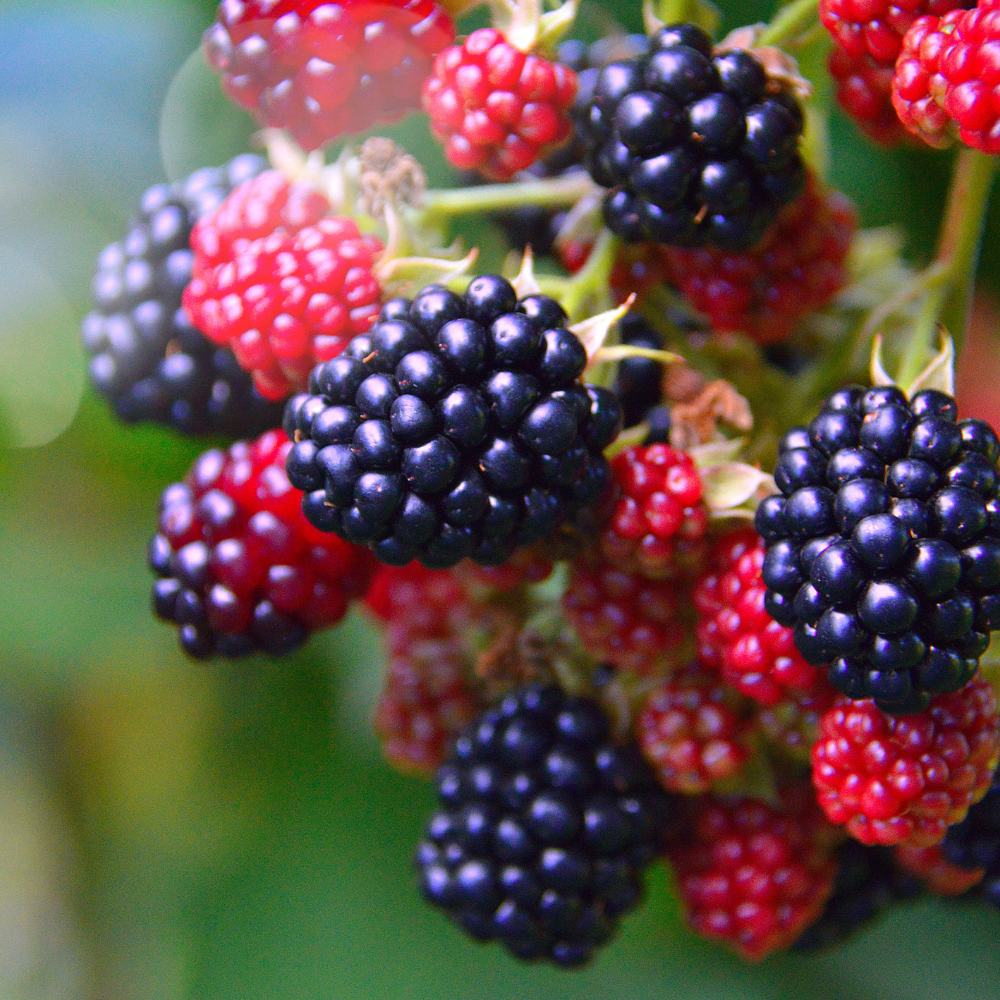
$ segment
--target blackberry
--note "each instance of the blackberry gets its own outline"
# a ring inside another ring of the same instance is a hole
[[[471,936],[482,941],[499,940],[521,960],[547,959],[560,966],[580,965],[614,933],[618,918],[636,906],[642,895],[642,873],[657,853],[669,811],[669,801],[633,745],[619,746],[610,742],[607,720],[596,701],[565,695],[559,688],[535,686],[516,690],[499,705],[486,711],[460,739],[436,777],[441,808],[432,818],[415,857],[424,897],[443,910]]]
[[[804,952],[818,950],[835,944],[850,937],[855,931],[873,921],[896,903],[914,899],[923,893],[918,880],[895,864],[892,849],[880,846],[866,846],[850,839],[841,845],[836,854],[837,869],[833,894],[828,900],[818,920],[804,931],[792,946],[793,950]]]
[[[615,390],[622,404],[625,427],[630,427],[641,422],[650,410],[661,402],[664,367],[660,362],[644,357],[633,357],[622,360],[618,367]],[[622,344],[657,350],[664,349],[663,339],[659,332],[639,314],[628,314],[619,323],[619,335]]]
[[[220,433],[233,438],[254,436],[281,423],[281,407],[260,396],[230,350],[218,348],[194,328],[181,304],[182,293],[190,280],[193,257],[189,241],[194,223],[221,204],[232,188],[263,171],[267,164],[259,157],[243,154],[220,168],[206,168],[173,185],[161,184],[146,190],[124,240],[109,246],[99,255],[93,286],[94,309],[82,321],[83,344],[91,357],[89,371],[92,384],[111,404],[119,418],[129,423],[148,421],[166,424],[185,434]]]
[[[990,426],[979,420],[957,421],[954,399],[932,389],[916,393],[910,401],[896,386],[866,390],[853,385],[831,395],[810,425],[791,430],[780,445],[775,480],[783,495],[769,498],[759,506],[755,525],[768,546],[763,568],[768,610],[782,624],[795,627],[795,642],[805,659],[816,665],[829,664],[829,681],[852,699],[872,698],[883,711],[901,715],[923,711],[935,695],[957,691],[972,678],[992,631],[1000,626],[1000,483],[996,468],[1000,442]]]
[[[985,870],[985,876],[975,891],[996,907],[1000,909],[1000,771],[993,778],[992,783],[984,798],[970,808],[967,817],[961,822],[950,827],[940,849],[946,859],[961,868]]]
[[[614,393],[580,383],[587,356],[578,338],[564,327],[567,315],[554,300],[537,294],[518,301],[514,288],[504,278],[488,275],[473,279],[463,297],[433,284],[412,299],[391,299],[369,332],[354,338],[341,356],[312,370],[309,396],[293,397],[285,412],[285,430],[298,441],[288,458],[289,479],[304,492],[303,512],[315,526],[372,549],[380,560],[398,566],[417,558],[429,568],[448,568],[467,556],[484,565],[501,565],[516,548],[551,536],[573,513],[599,501],[610,486],[610,469],[602,454],[621,426],[621,409]]]
[[[649,40],[648,53],[608,64],[598,74],[586,109],[587,166],[595,182],[610,189],[604,199],[604,219],[611,230],[630,243],[646,240],[676,246],[712,245],[727,250],[748,250],[760,239],[777,209],[801,193],[806,172],[797,150],[803,126],[803,113],[795,98],[769,78],[761,62],[747,50],[731,50],[714,55],[710,38],[692,24],[667,25]]]

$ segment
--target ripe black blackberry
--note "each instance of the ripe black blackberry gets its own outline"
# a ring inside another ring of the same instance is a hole
[[[552,536],[573,513],[600,500],[608,488],[611,473],[602,453],[621,427],[621,409],[614,392],[580,383],[587,356],[578,338],[564,327],[567,316],[555,300],[539,295],[518,299],[512,285],[500,276],[474,278],[463,297],[433,284],[412,299],[391,299],[370,331],[353,339],[342,355],[315,368],[310,377],[310,395],[295,396],[286,409],[285,430],[297,443],[288,457],[288,478],[305,493],[302,511],[315,526],[358,544],[368,544],[380,560],[398,566],[417,558],[429,568],[447,568],[468,557],[488,566],[503,563],[515,548]]]
[[[760,238],[778,209],[802,191],[806,173],[797,148],[805,119],[796,98],[767,75],[762,63],[747,50],[730,50],[714,55],[709,36],[692,24],[676,24],[665,27],[649,39],[648,53],[608,64],[597,75],[591,91],[582,79],[577,106],[586,108],[587,166],[595,182],[610,189],[604,200],[604,218],[610,229],[629,242],[650,241],[684,247],[711,245],[727,250],[749,250]]]
[[[625,427],[630,427],[641,422],[662,399],[662,379],[665,367],[659,362],[647,357],[633,357],[622,360],[619,364],[616,377],[615,390],[621,402]],[[662,335],[639,314],[631,313],[621,319],[619,326],[619,336],[622,344],[661,351],[664,347]]]
[[[857,930],[875,920],[894,904],[915,899],[924,891],[919,881],[896,864],[891,848],[879,846],[866,846],[851,839],[844,842],[837,850],[837,871],[833,893],[827,902],[819,919],[804,932],[792,946],[793,950],[807,952],[829,947],[852,936]]]
[[[129,423],[151,421],[166,424],[185,434],[219,433],[232,437],[252,437],[281,423],[281,405],[262,399],[230,350],[218,348],[193,327],[181,305],[181,296],[190,279],[193,256],[189,244],[193,223],[217,206],[235,186],[267,168],[262,158],[243,154],[222,167],[201,169],[175,185],[161,184],[146,190],[125,239],[106,248],[99,256],[93,286],[94,307],[82,323],[83,343],[91,357],[89,373],[96,390],[109,399],[119,417]]]
[[[962,868],[985,870],[984,879],[972,890],[976,895],[980,895],[1000,910],[1000,772],[998,772],[984,798],[970,807],[967,817],[960,823],[950,826],[941,847],[941,852],[948,861]]]
[[[669,812],[669,800],[634,746],[617,746],[610,741],[607,721],[596,701],[566,696],[557,686],[535,686],[516,691],[484,713],[460,739],[436,777],[441,808],[431,820],[415,858],[424,895],[478,941],[500,940],[513,955],[524,960],[547,959],[561,966],[580,965],[613,934],[618,917],[637,906],[642,894],[642,874],[660,846]]]
[[[935,390],[920,391],[910,401],[896,386],[868,389],[852,386],[832,394],[810,426],[793,428],[781,442],[775,480],[783,495],[766,498],[757,510],[756,527],[768,546],[762,573],[768,589],[767,609],[782,624],[795,627],[795,642],[803,656],[813,664],[829,664],[829,681],[853,699],[872,698],[886,712],[903,715],[922,711],[935,695],[959,690],[973,677],[992,630],[1000,626],[1000,480],[996,470],[1000,441],[990,426],[979,420],[956,421],[955,399]]]

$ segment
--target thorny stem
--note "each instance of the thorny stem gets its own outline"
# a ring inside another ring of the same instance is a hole
[[[419,214],[420,221],[429,224],[439,224],[451,217],[533,205],[545,207],[557,207],[575,204],[581,198],[597,190],[596,186],[584,171],[559,178],[443,190],[431,190],[426,193]]]
[[[929,287],[917,320],[908,339],[897,376],[897,382],[904,386],[910,384],[927,363],[936,348],[938,326],[943,325],[954,340],[957,356],[965,333],[987,204],[998,162],[996,158],[963,146],[956,157],[947,203],[941,226],[936,257],[932,266],[943,271],[944,279]]]
[[[779,11],[762,33],[755,43],[757,47],[771,46],[780,47],[803,35],[816,24],[818,17],[818,0],[794,0]]]

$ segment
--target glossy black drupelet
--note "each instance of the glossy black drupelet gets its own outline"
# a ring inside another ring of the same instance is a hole
[[[794,428],[781,442],[775,480],[783,495],[766,498],[757,510],[756,526],[767,546],[762,575],[768,589],[767,608],[780,623],[795,627],[795,643],[805,658],[815,664],[829,664],[830,683],[853,699],[873,698],[882,710],[899,715],[923,711],[934,695],[960,690],[972,677],[993,630],[1000,626],[1000,480],[996,470],[1000,441],[990,427],[978,419],[956,422],[955,401],[934,390],[918,391],[910,402],[897,387],[848,387],[832,395],[809,427]]]
[[[646,54],[606,65],[592,83],[582,80],[578,105],[586,108],[587,166],[595,182],[610,189],[604,200],[604,219],[611,230],[627,241],[648,241],[685,247],[711,245],[726,250],[748,250],[760,239],[777,210],[802,191],[806,171],[797,150],[804,117],[795,97],[768,78],[760,61],[745,49],[713,54],[711,39],[693,24],[667,25],[650,39]]]
[[[994,777],[990,788],[983,799],[971,807],[965,819],[957,824],[950,826],[940,849],[946,859],[961,868],[985,870],[984,878],[972,891],[1000,910],[1000,771]]]
[[[357,544],[368,544],[381,561],[400,566],[416,558],[431,568],[447,568],[468,557],[487,565],[503,563],[515,548],[553,535],[572,514],[601,500],[608,487],[611,472],[602,452],[621,427],[621,409],[615,393],[580,383],[587,356],[578,338],[564,327],[566,315],[553,299],[532,295],[519,302],[509,281],[489,274],[472,281],[463,297],[438,286],[425,287],[413,301],[398,298],[386,304],[371,331],[354,339],[341,356],[314,369],[310,377],[310,394],[292,398],[285,411],[285,430],[297,442],[286,461],[290,481],[305,492],[302,511],[313,524]]]
[[[206,168],[173,185],[161,184],[146,190],[125,239],[106,248],[99,257],[93,285],[94,308],[81,325],[84,345],[91,357],[89,372],[94,387],[109,400],[119,418],[129,423],[151,421],[166,424],[187,435],[218,433],[235,438],[256,436],[280,423],[282,407],[261,397],[230,351],[213,344],[191,325],[180,299],[190,279],[193,255],[189,245],[191,230],[198,219],[218,206],[235,186],[261,172],[268,164],[258,156],[242,155],[220,168]]]
[[[460,739],[436,777],[441,808],[431,820],[415,857],[423,894],[478,941],[500,940],[513,955],[524,960],[546,959],[562,966],[580,965],[614,933],[618,918],[641,901],[643,871],[653,859],[667,826],[671,804],[634,746],[617,746],[610,741],[607,721],[596,701],[567,697],[558,687],[527,687],[508,696],[499,706],[486,711]]]
[[[662,380],[665,367],[659,362],[647,357],[631,357],[619,362],[615,385],[615,390],[621,402],[625,427],[630,427],[641,422],[652,408],[657,406],[662,400]],[[663,337],[638,313],[629,313],[619,323],[619,339],[622,344],[657,350],[664,350]]]
[[[833,892],[817,921],[803,932],[792,946],[793,950],[807,952],[829,947],[846,939],[862,927],[870,924],[895,904],[915,899],[924,892],[919,881],[896,864],[891,849],[880,846],[865,846],[852,839],[842,844],[837,852],[837,873]]]

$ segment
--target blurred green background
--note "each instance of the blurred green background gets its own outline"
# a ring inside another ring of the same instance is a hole
[[[0,998],[117,1000],[383,998],[727,998],[859,1000],[986,1000],[1000,996],[999,916],[972,905],[923,904],[899,912],[840,951],[820,957],[777,957],[750,967],[691,936],[680,923],[662,869],[651,876],[649,905],[626,921],[619,939],[587,970],[570,973],[518,966],[499,952],[470,945],[414,893],[409,856],[432,800],[428,787],[384,767],[367,728],[380,668],[374,635],[358,617],[280,664],[257,660],[234,667],[191,665],[177,651],[173,631],[150,616],[145,553],[161,488],[182,477],[204,443],[185,442],[164,431],[120,427],[86,386],[78,331],[98,250],[119,237],[144,187],[246,149],[251,121],[225,104],[194,51],[215,6],[206,1],[0,2],[0,819]],[[947,164],[941,155],[873,152],[837,117],[832,125],[832,177],[859,203],[865,224],[905,223],[910,257],[919,262],[930,254]],[[429,166],[433,182],[448,183],[448,173],[419,120],[391,130]],[[726,27],[765,18],[770,10],[735,1],[727,5]],[[1000,260],[995,219],[987,235],[985,273],[994,283]],[[638,8],[607,4],[631,28],[639,27]],[[604,14],[592,5],[586,18],[592,37]]]

